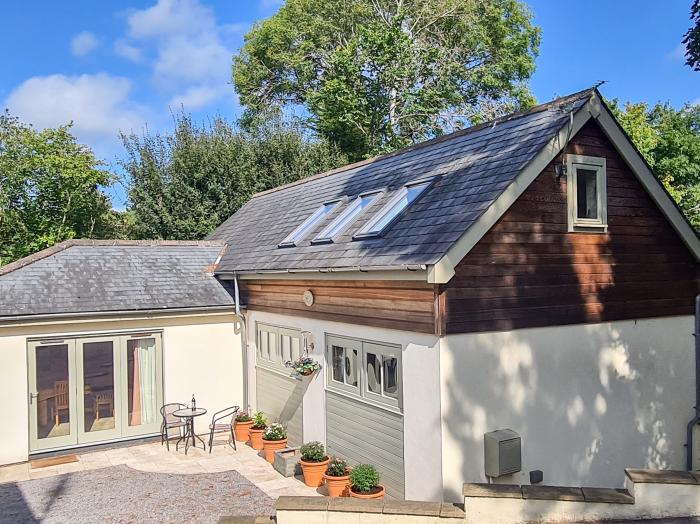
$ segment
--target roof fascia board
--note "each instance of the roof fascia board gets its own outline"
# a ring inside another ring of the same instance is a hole
[[[62,323],[92,322],[97,321],[132,320],[171,317],[216,315],[225,314],[235,314],[234,304],[223,306],[208,306],[184,308],[137,310],[130,310],[106,312],[83,312],[6,316],[0,316],[0,328],[10,325],[20,324],[24,325]]]
[[[692,253],[697,261],[700,261],[700,240],[692,227],[676,204],[661,183],[652,172],[647,163],[603,102],[598,97],[596,101],[599,111],[594,116],[600,127],[635,174],[641,183]]]
[[[239,280],[362,280],[413,281],[420,281],[427,282],[428,269],[405,270],[374,270],[356,269],[354,270],[336,270],[329,272],[315,270],[311,271],[267,272],[235,272]],[[234,273],[221,273],[216,276],[222,280],[230,280],[234,278]]]
[[[434,265],[429,267],[428,274],[428,282],[438,284],[447,283],[454,275],[456,266],[478,242],[485,235],[546,167],[564,148],[569,139],[577,133],[589,119],[600,111],[600,107],[594,103],[596,93],[573,115],[573,125],[569,123],[563,126],[559,131],[520,172],[511,184],[453,245],[441,259]]]

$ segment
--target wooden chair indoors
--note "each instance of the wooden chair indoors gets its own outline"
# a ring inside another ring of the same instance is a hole
[[[54,382],[53,416],[56,428],[59,426],[61,413],[65,412],[69,413],[69,398],[68,381],[63,380]]]

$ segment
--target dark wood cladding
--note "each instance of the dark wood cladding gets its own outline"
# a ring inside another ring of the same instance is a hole
[[[347,281],[317,280],[260,280],[240,280],[240,289],[242,301],[250,310],[269,312],[342,322],[418,332],[434,333],[436,318],[436,291],[433,285],[417,281],[377,281],[369,280]],[[303,293],[308,289],[314,294],[314,302],[312,306],[306,306],[303,301]]]
[[[567,153],[605,157],[607,164],[608,233],[567,233],[566,179],[555,180],[553,163],[547,167],[499,221],[458,265],[455,275],[448,284],[441,286],[439,299],[442,330],[444,334],[508,330],[520,328],[692,314],[694,297],[698,292],[698,264],[620,156],[597,125],[591,121],[571,140]]]

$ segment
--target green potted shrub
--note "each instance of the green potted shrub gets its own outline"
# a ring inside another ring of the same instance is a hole
[[[252,425],[253,421],[252,417],[246,412],[238,412],[235,418],[234,428],[235,440],[241,442],[245,442],[249,440],[249,432]]]
[[[252,424],[249,431],[249,435],[251,447],[256,450],[262,450],[263,448],[262,434],[267,426],[267,420],[265,415],[263,412],[257,411],[253,416]]]
[[[282,424],[274,423],[265,428],[262,435],[263,446],[266,460],[271,464],[274,463],[274,455],[275,451],[285,449],[288,441],[286,428]]]
[[[351,497],[363,499],[383,499],[385,492],[385,488],[379,484],[380,474],[373,465],[363,464],[353,468],[350,474],[350,481],[351,485],[350,492]]]
[[[325,471],[330,459],[326,454],[324,445],[317,441],[314,441],[303,444],[300,448],[301,457],[300,462],[304,478],[305,484],[310,487],[318,487],[322,485]]]
[[[347,497],[350,486],[350,469],[347,462],[343,459],[338,457],[332,457],[328,463],[327,469],[324,475],[325,483],[330,497]]]

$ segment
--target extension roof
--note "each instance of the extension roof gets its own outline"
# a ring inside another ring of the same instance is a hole
[[[588,120],[595,119],[698,259],[700,255],[700,243],[692,228],[647,165],[605,104],[595,87],[541,105],[385,155],[343,167],[257,194],[210,235],[209,239],[226,241],[229,247],[217,268],[217,275],[246,274],[396,270],[426,271],[428,282],[446,283],[454,273],[454,267],[490,228]],[[383,197],[365,212],[332,243],[314,244],[309,242],[348,205],[340,205],[294,247],[279,247],[280,243],[322,204],[340,198],[350,202],[360,194],[381,189],[387,190]],[[434,183],[378,238],[353,239],[353,235],[405,184],[430,177]]]
[[[514,180],[518,174],[559,130],[569,122],[571,112],[581,108],[592,95],[591,89],[516,114],[463,130],[389,154],[347,166],[257,194],[207,238],[227,241],[231,247],[223,257],[216,272],[246,272],[327,268],[387,267],[435,264]],[[299,246],[281,248],[277,245],[323,203],[346,196],[351,198],[366,191],[389,188],[385,196],[360,217],[341,237],[331,244],[311,245],[309,240],[343,210],[343,206],[315,228]],[[427,177],[436,177],[434,184],[421,198],[409,207],[381,238],[353,240],[352,235],[392,196],[392,192],[409,182]]]
[[[151,311],[233,308],[233,299],[212,274],[214,265],[225,247],[222,242],[214,241],[191,242],[167,241],[131,241],[69,240],[0,268],[0,319],[24,316]]]

